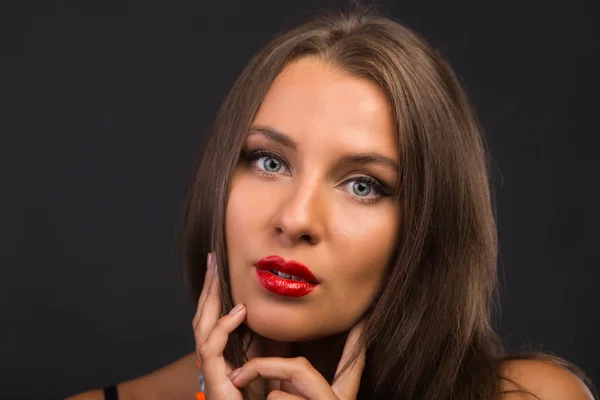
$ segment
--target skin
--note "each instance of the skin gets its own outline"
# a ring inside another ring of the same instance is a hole
[[[230,333],[242,323],[247,316],[247,308],[242,304],[236,305],[227,316],[219,318],[221,308],[220,301],[220,284],[216,272],[217,266],[210,260],[205,285],[199,300],[198,308],[193,322],[198,356],[205,382],[205,397],[214,400],[218,399],[237,400],[255,400],[267,398],[269,400],[293,400],[306,399],[313,400],[356,399],[365,360],[364,350],[332,386],[306,357],[289,358],[286,353],[270,357],[257,353],[257,348],[250,349],[249,361],[235,371],[224,359],[223,354]],[[363,323],[359,322],[351,329],[346,339],[336,372],[350,360],[352,351],[355,347],[363,329]],[[282,350],[278,343],[274,346],[260,347],[269,350]],[[243,396],[241,390],[244,386],[250,389],[249,397]]]
[[[251,399],[286,400],[356,399],[364,363],[364,352],[332,387],[324,377],[326,371],[335,370],[346,363],[362,329],[360,319],[374,300],[383,283],[385,268],[398,231],[399,212],[391,197],[382,197],[372,204],[363,203],[353,190],[354,178],[367,174],[392,186],[396,179],[395,169],[378,165],[339,165],[341,156],[358,152],[375,152],[399,162],[397,155],[397,140],[388,103],[379,88],[368,81],[353,77],[316,58],[305,58],[288,65],[273,84],[262,104],[252,127],[268,127],[284,133],[296,143],[296,150],[287,148],[252,130],[246,141],[245,152],[262,149],[277,153],[281,158],[281,169],[272,176],[264,175],[264,165],[278,165],[265,158],[244,161],[235,169],[227,209],[226,228],[233,298],[240,306],[232,314],[221,316],[220,285],[215,263],[210,262],[193,325],[197,351],[151,373],[119,384],[120,399],[190,399],[198,389],[196,360],[200,361],[206,384],[206,397],[212,400],[227,399],[243,400],[239,388],[248,387],[256,393]],[[592,399],[591,393],[579,379],[564,368],[541,361],[514,361],[504,365],[503,374],[524,389],[543,399]],[[320,281],[319,287],[310,295],[297,299],[284,298],[266,291],[255,278],[254,263],[261,258],[273,254],[300,261],[309,267]],[[249,362],[236,371],[222,358],[229,334],[244,322],[258,335],[249,351]],[[71,398],[79,400],[103,400],[102,391],[95,390]],[[534,397],[520,392],[503,394],[502,399],[529,399]],[[503,391],[519,388],[503,382]],[[338,342],[340,332],[346,340]],[[366,198],[377,197],[373,191]]]
[[[369,81],[351,76],[319,58],[308,57],[295,61],[286,67],[272,85],[255,117],[244,147],[245,156],[258,149],[276,153],[281,159],[263,156],[257,159],[240,162],[233,175],[226,215],[226,229],[233,300],[247,306],[247,326],[262,337],[283,342],[314,340],[348,330],[357,322],[374,300],[381,286],[386,265],[397,237],[399,209],[392,197],[380,195],[374,185],[359,186],[355,193],[356,177],[370,176],[392,188],[397,180],[397,168],[379,164],[339,163],[343,156],[364,152],[380,154],[398,163],[397,138],[389,104],[380,88]],[[316,290],[303,298],[286,298],[267,291],[256,278],[254,264],[262,258],[273,254],[299,261],[308,266],[321,283]],[[266,127],[285,134],[295,143],[295,149],[289,148],[260,133],[256,127]]]
[[[253,390],[276,393],[280,389],[308,398],[336,396],[323,376],[339,367],[340,356],[346,360],[349,349],[335,336],[354,328],[373,302],[382,285],[384,275],[398,232],[399,208],[391,195],[398,177],[398,145],[391,110],[384,94],[378,86],[367,80],[351,76],[319,58],[306,57],[289,64],[276,79],[266,95],[248,132],[240,162],[234,171],[226,210],[226,228],[232,295],[236,304],[245,304],[243,320],[257,336],[249,353],[250,362],[236,379],[238,385],[245,386],[260,377],[267,378],[266,386],[254,385]],[[273,254],[302,262],[313,272],[320,284],[309,295],[298,298],[283,297],[267,291],[257,279],[255,263],[262,258]],[[231,396],[231,382],[221,378],[232,370],[220,360],[214,368],[219,371],[206,379],[217,383],[217,395]],[[288,384],[291,371],[304,371],[308,367],[308,383],[299,387],[315,391],[308,393]],[[343,161],[362,152],[388,159],[388,163]],[[276,139],[270,131],[285,135],[287,145]],[[206,322],[203,332],[211,330]],[[366,182],[359,179],[365,177],[372,179]]]
[[[535,394],[539,399],[546,400],[595,400],[589,389],[577,376],[561,366],[547,362],[536,360],[519,360],[505,363],[502,369],[502,374],[518,384],[518,386],[511,382],[505,381],[502,382],[502,390],[508,391],[518,389],[524,389],[529,392]],[[531,400],[535,399],[530,395],[518,392],[505,395],[506,400],[518,399]]]

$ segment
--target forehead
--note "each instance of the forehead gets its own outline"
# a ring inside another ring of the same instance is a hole
[[[347,147],[349,150],[366,149],[378,151],[389,157],[397,158],[397,136],[389,102],[380,87],[366,79],[353,76],[328,62],[315,57],[305,57],[288,64],[275,80],[263,100],[255,118],[254,124],[270,126],[289,135],[301,146],[313,144],[323,146]]]

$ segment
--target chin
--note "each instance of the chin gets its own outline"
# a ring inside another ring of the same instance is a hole
[[[317,325],[302,317],[296,313],[292,312],[282,316],[278,313],[272,312],[262,312],[249,306],[247,310],[246,325],[255,333],[265,338],[281,342],[299,342],[319,339],[334,333],[322,332]]]

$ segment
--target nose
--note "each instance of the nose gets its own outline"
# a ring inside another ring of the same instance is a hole
[[[280,241],[282,245],[287,246],[293,245],[303,242],[314,245],[320,242],[323,238],[325,230],[327,207],[317,182],[307,183],[303,184],[290,184],[290,186],[282,190],[282,194],[277,203],[276,212],[272,220],[273,229],[275,234]]]

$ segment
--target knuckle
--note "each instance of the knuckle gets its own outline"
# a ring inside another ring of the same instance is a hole
[[[210,356],[210,349],[206,342],[199,346],[197,352],[198,356],[202,359],[204,359],[209,356]]]
[[[253,358],[246,362],[242,367],[243,368],[251,371],[256,370],[257,364],[258,363],[260,363],[261,359],[262,358]]]
[[[296,357],[294,361],[299,368],[305,368],[310,367],[312,366],[306,357]]]
[[[199,341],[202,336],[200,326],[200,324],[198,324],[193,327],[194,335],[196,341]]]
[[[212,332],[213,332],[218,335],[227,335],[227,332],[226,327],[224,321],[221,320],[224,318],[222,318],[218,320],[212,330]]]
[[[219,328],[220,329],[224,329],[226,325],[226,320],[225,322],[226,317],[222,317],[218,319],[215,325],[215,329]]]

